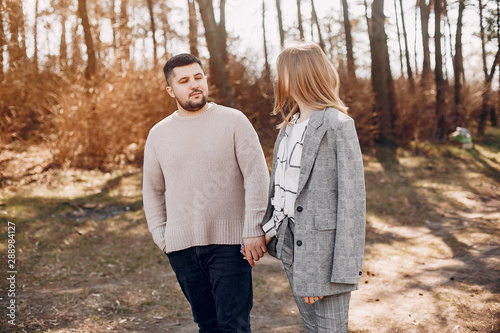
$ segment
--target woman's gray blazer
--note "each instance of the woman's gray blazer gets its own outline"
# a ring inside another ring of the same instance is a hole
[[[295,296],[323,296],[341,293],[357,289],[362,269],[362,260],[364,251],[366,206],[364,176],[362,156],[353,119],[339,110],[332,108],[313,112],[306,129],[295,209],[293,276],[293,291]],[[277,152],[280,142],[284,136],[284,128],[279,133],[274,147],[273,166],[271,175],[269,204],[263,222],[267,222],[273,214],[273,207],[270,201],[274,194],[274,183]],[[268,245],[268,252],[276,258],[276,237]]]

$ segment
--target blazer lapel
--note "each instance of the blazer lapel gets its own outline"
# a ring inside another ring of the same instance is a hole
[[[326,109],[321,110],[315,110],[312,114],[307,127],[304,139],[304,143],[301,160],[300,172],[297,193],[297,197],[298,197],[309,177],[313,165],[322,139],[326,131],[326,126],[322,126]]]

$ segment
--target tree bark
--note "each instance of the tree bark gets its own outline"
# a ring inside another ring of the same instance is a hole
[[[111,4],[110,13],[109,13],[112,26],[112,35],[113,39],[112,44],[114,55],[114,57],[116,57],[117,45],[117,19],[115,11],[116,1],[117,0],[111,0]]]
[[[416,39],[418,26],[417,24],[418,18],[418,9],[417,11],[418,6],[418,2],[417,2],[415,7],[414,16],[414,20],[415,24],[414,25],[414,37],[415,35],[414,42],[414,60],[415,72],[415,76],[418,77],[419,73],[418,66],[417,53],[418,55],[417,48],[417,37]]]
[[[387,43],[387,37],[384,26],[385,15],[383,11],[384,5],[384,0],[374,0],[372,4],[372,16],[369,22],[369,31],[371,54],[372,62],[371,66],[372,80],[372,87],[375,93],[375,100],[376,102],[375,109],[378,116],[379,126],[379,134],[378,141],[383,144],[394,146],[396,142],[394,127],[396,120],[396,113],[394,93],[394,85],[390,68],[390,64]]]
[[[270,66],[268,60],[268,54],[266,38],[266,32],[265,25],[266,27],[265,20],[265,0],[262,0],[262,23],[263,37],[264,57],[265,64],[264,67],[264,79],[266,83],[266,85],[271,83],[271,73]]]
[[[84,33],[84,37],[87,50],[87,66],[85,72],[85,76],[89,81],[96,73],[96,59],[93,40],[88,16],[86,4],[86,0],[78,0],[78,10],[82,25]]]
[[[435,22],[435,35],[434,39],[435,43],[435,75],[436,97],[435,111],[437,118],[437,128],[434,134],[434,138],[437,142],[442,143],[447,139],[447,135],[449,131],[448,114],[445,103],[445,94],[446,84],[443,76],[441,46],[441,20],[442,0],[435,0],[434,4]]]
[[[172,31],[168,21],[168,15],[170,11],[166,0],[160,2],[160,7],[162,12],[161,19],[164,41],[164,47],[165,51],[164,54],[164,58],[166,59],[170,58],[168,46],[169,36],[170,36]]]
[[[4,47],[6,44],[6,40],[4,28],[3,23],[4,25],[4,11],[5,13],[3,0],[0,0],[0,84],[3,80],[5,71],[4,66],[4,58],[3,54],[4,52]]]
[[[219,41],[220,45],[219,46],[222,58],[223,64],[227,64],[228,62],[227,41],[227,34],[225,24],[225,0],[220,0],[219,8],[219,12],[220,16],[218,27],[218,32],[220,36]]]
[[[297,0],[297,4],[298,26],[300,38],[300,40],[304,40],[305,39],[303,27],[302,21],[301,8],[301,0]]]
[[[404,77],[404,70],[403,57],[403,53],[401,39],[401,35],[399,25],[399,17],[397,7],[397,0],[394,0],[393,4],[394,4],[395,15],[396,21],[397,34],[398,38],[399,51],[400,61],[400,65],[401,77]]]
[[[190,53],[195,56],[199,58],[198,43],[198,22],[196,13],[196,9],[195,0],[188,0],[189,16],[189,39]]]
[[[411,66],[409,54],[408,39],[406,28],[403,4],[402,0],[400,0],[400,6],[402,25],[404,39],[405,49],[405,57],[407,68],[407,73],[410,84],[410,85],[412,92],[414,87],[414,83],[413,72]]]
[[[485,99],[487,102],[489,92],[491,89],[491,85],[493,77],[495,73],[495,70],[500,61],[500,49],[499,49],[496,54],[494,61],[491,68],[490,72],[486,78],[485,84],[486,86],[484,90],[483,88],[483,102],[484,104]],[[485,130],[487,118],[488,118],[488,106],[483,104],[483,110],[482,111],[479,124],[478,127],[478,132],[482,135],[483,135]]]
[[[59,60],[61,71],[65,71],[68,67],[67,45],[66,38],[66,25],[67,19],[66,8],[61,8],[61,24],[62,28],[61,35],[59,56]]]
[[[26,54],[24,50],[22,39],[24,27],[24,16],[22,10],[22,2],[15,0],[6,0],[6,7],[8,15],[8,19],[10,36],[10,40],[8,44],[9,64],[9,70],[13,70],[20,65],[26,58]]]
[[[343,20],[346,43],[347,63],[347,67],[348,77],[352,80],[356,81],[356,75],[355,71],[356,69],[353,50],[353,43],[351,29],[351,24],[349,16],[348,5],[347,0],[342,0],[343,10]]]
[[[150,28],[152,33],[153,47],[154,67],[156,67],[158,63],[157,48],[157,42],[155,34],[156,32],[156,28],[154,11],[153,0],[146,0],[149,12],[150,18]]]
[[[496,16],[497,14],[496,21],[497,25],[496,28],[497,36],[498,50],[500,50],[500,0],[496,0]],[[499,126],[498,125],[497,110],[493,105],[490,109],[490,115],[491,125],[495,127]],[[500,89],[498,89],[498,93],[500,94]],[[499,82],[500,80],[500,74],[499,76]]]
[[[80,45],[81,43],[81,39],[79,34],[78,33],[79,24],[77,20],[77,22],[72,28],[71,50],[72,50],[71,56],[71,60],[70,71],[73,73],[77,73],[83,61],[82,56]],[[75,14],[78,15],[78,13]]]
[[[205,30],[205,35],[207,43],[207,47],[210,54],[210,73],[217,88],[219,97],[226,106],[232,107],[236,107],[235,99],[228,81],[222,60],[222,56],[220,48],[221,43],[219,42],[218,28],[215,20],[213,6],[211,0],[197,0],[199,6],[200,12]]]
[[[122,67],[126,67],[130,61],[130,45],[131,45],[129,33],[130,30],[128,26],[128,13],[127,9],[128,5],[128,0],[121,0],[120,8],[119,31],[119,35],[120,53],[118,57]]]
[[[491,91],[491,85],[495,69],[498,62],[498,58],[499,54],[497,50],[494,62],[491,69],[489,74],[488,72],[486,60],[485,37],[483,21],[483,7],[482,0],[479,0],[480,28],[480,33],[482,53],[483,72],[485,77],[484,86],[482,96],[482,107],[478,127],[478,131],[480,135],[484,135],[485,130],[488,116],[488,114],[494,113],[493,119],[494,121],[496,115],[495,108],[490,106],[489,98]],[[491,125],[496,126],[493,122],[493,120]],[[500,51],[500,44],[499,49]]]
[[[39,14],[38,10],[39,6],[39,0],[35,0],[35,13],[33,30],[34,44],[34,52],[33,61],[35,68],[36,71],[38,71],[38,32],[37,34],[38,26],[38,22]]]
[[[423,48],[423,53],[422,76],[422,83],[425,85],[431,76],[430,58],[429,39],[429,35],[428,28],[429,24],[430,8],[430,4],[426,4],[426,0],[419,0],[420,7],[421,19],[421,28]]]
[[[465,6],[464,0],[459,0],[459,12],[458,16],[456,33],[455,38],[455,55],[453,64],[454,66],[454,110],[456,121],[456,126],[462,126],[461,121],[461,114],[462,92],[462,76],[464,75],[463,70],[462,42],[462,30],[463,22],[462,24],[463,13]]]
[[[282,50],[284,47],[284,31],[282,17],[281,5],[280,0],[276,0],[276,5],[278,20],[279,33],[280,39],[280,44]]]
[[[315,24],[317,28],[319,41],[319,45],[324,52],[325,52],[325,45],[322,36],[322,34],[318,19],[317,14],[314,3],[314,0],[311,0],[312,12],[312,20],[314,24]]]

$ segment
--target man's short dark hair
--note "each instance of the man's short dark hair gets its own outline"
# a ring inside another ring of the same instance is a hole
[[[201,61],[196,57],[191,54],[186,53],[182,53],[174,56],[167,61],[163,69],[164,75],[168,85],[170,85],[169,79],[170,79],[173,73],[173,69],[177,67],[180,67],[189,65],[195,63],[197,63],[203,68]]]

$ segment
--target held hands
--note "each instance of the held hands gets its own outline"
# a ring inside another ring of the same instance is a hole
[[[272,237],[267,234],[265,234],[265,243],[266,245],[270,243],[269,242],[272,240],[273,237]]]
[[[243,242],[241,252],[246,260],[247,260],[251,267],[256,266],[254,261],[258,261],[267,251],[265,240],[264,236],[257,237],[243,238]]]

